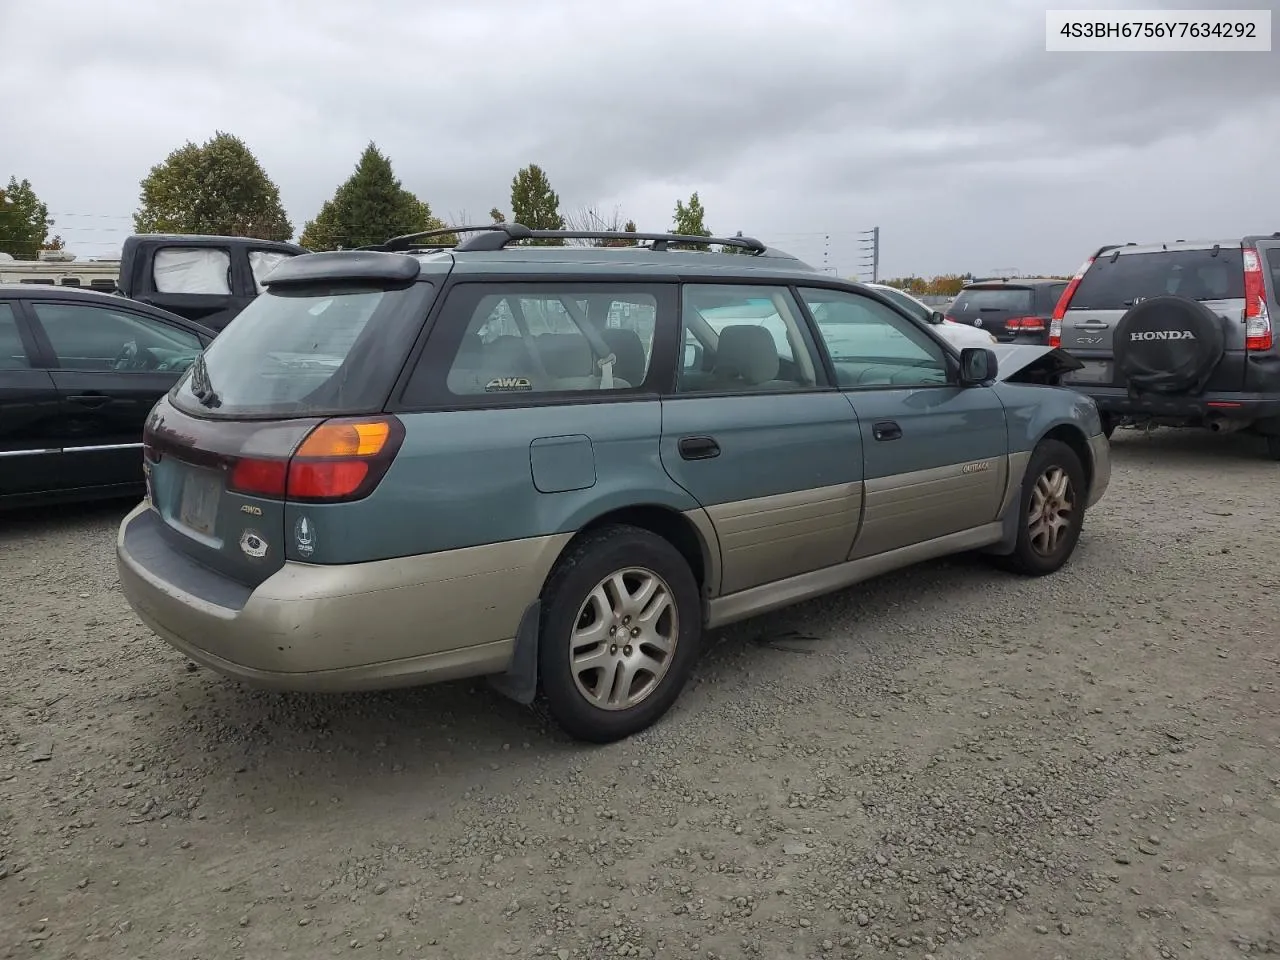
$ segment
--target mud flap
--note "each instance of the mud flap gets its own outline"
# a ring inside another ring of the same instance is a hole
[[[1016,547],[1019,533],[1019,521],[1021,517],[1022,489],[1020,483],[1018,491],[1004,516],[999,518],[1002,525],[1002,531],[1001,538],[996,542],[980,550],[982,554],[1005,556],[1012,554]]]
[[[541,600],[535,600],[526,610],[520,621],[515,640],[515,646],[511,661],[506,672],[487,676],[488,684],[500,694],[523,705],[532,704],[537,692],[538,670],[538,647],[541,616]]]

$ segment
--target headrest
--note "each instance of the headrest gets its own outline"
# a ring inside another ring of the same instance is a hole
[[[779,356],[773,337],[767,329],[759,325],[729,325],[720,331],[715,364],[716,373],[735,376],[750,384],[761,384],[777,378],[779,368]]]
[[[555,378],[569,378],[585,376],[591,374],[593,361],[590,346],[585,336],[578,334],[542,334],[533,338],[533,343],[538,350],[548,375]]]
[[[639,386],[644,380],[647,366],[643,344],[638,334],[633,330],[625,328],[604,328],[601,332],[601,336],[616,358],[614,374],[634,386]]]

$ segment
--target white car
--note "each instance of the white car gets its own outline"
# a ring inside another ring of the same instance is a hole
[[[956,347],[989,347],[998,341],[994,335],[970,326],[948,320],[939,312],[902,290],[878,283],[863,284],[882,294],[913,316],[936,327],[939,333]]]

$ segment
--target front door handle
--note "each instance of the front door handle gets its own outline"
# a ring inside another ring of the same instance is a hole
[[[889,441],[898,439],[902,437],[902,431],[899,425],[893,421],[883,421],[873,424],[872,429],[874,438],[878,441]]]
[[[686,460],[710,459],[720,455],[720,449],[717,442],[712,437],[699,436],[682,438],[679,442],[678,449],[681,457]]]
[[[101,394],[88,394],[86,395],[73,395],[66,398],[69,402],[79,405],[92,408],[96,408],[104,405],[110,402],[111,397]]]

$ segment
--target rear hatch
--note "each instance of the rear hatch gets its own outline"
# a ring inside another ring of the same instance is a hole
[[[289,504],[342,502],[366,496],[396,452],[403,431],[398,422],[381,414],[429,307],[433,286],[420,281],[389,286],[313,282],[267,291],[238,315],[151,413],[143,439],[148,496],[170,546],[203,565],[248,586],[257,586],[289,560],[307,561],[311,556],[312,532],[291,526]]]
[[[947,312],[947,317],[955,322],[979,328],[992,334],[1002,341],[1011,341],[1023,330],[1021,320],[1037,316],[1035,290],[1031,287],[1007,283],[972,284],[962,290]],[[1047,320],[1043,320],[1035,332],[1047,331]]]
[[[1094,260],[1071,295],[1061,321],[1061,346],[1085,362],[1085,367],[1069,376],[1072,383],[1125,387],[1124,379],[1113,363],[1113,339],[1116,326],[1128,310],[1141,300],[1172,294],[1199,301],[1222,318],[1226,353],[1205,389],[1216,391],[1239,391],[1243,388],[1245,344],[1243,256],[1238,245],[1169,246],[1173,249],[1127,248],[1105,251]]]

